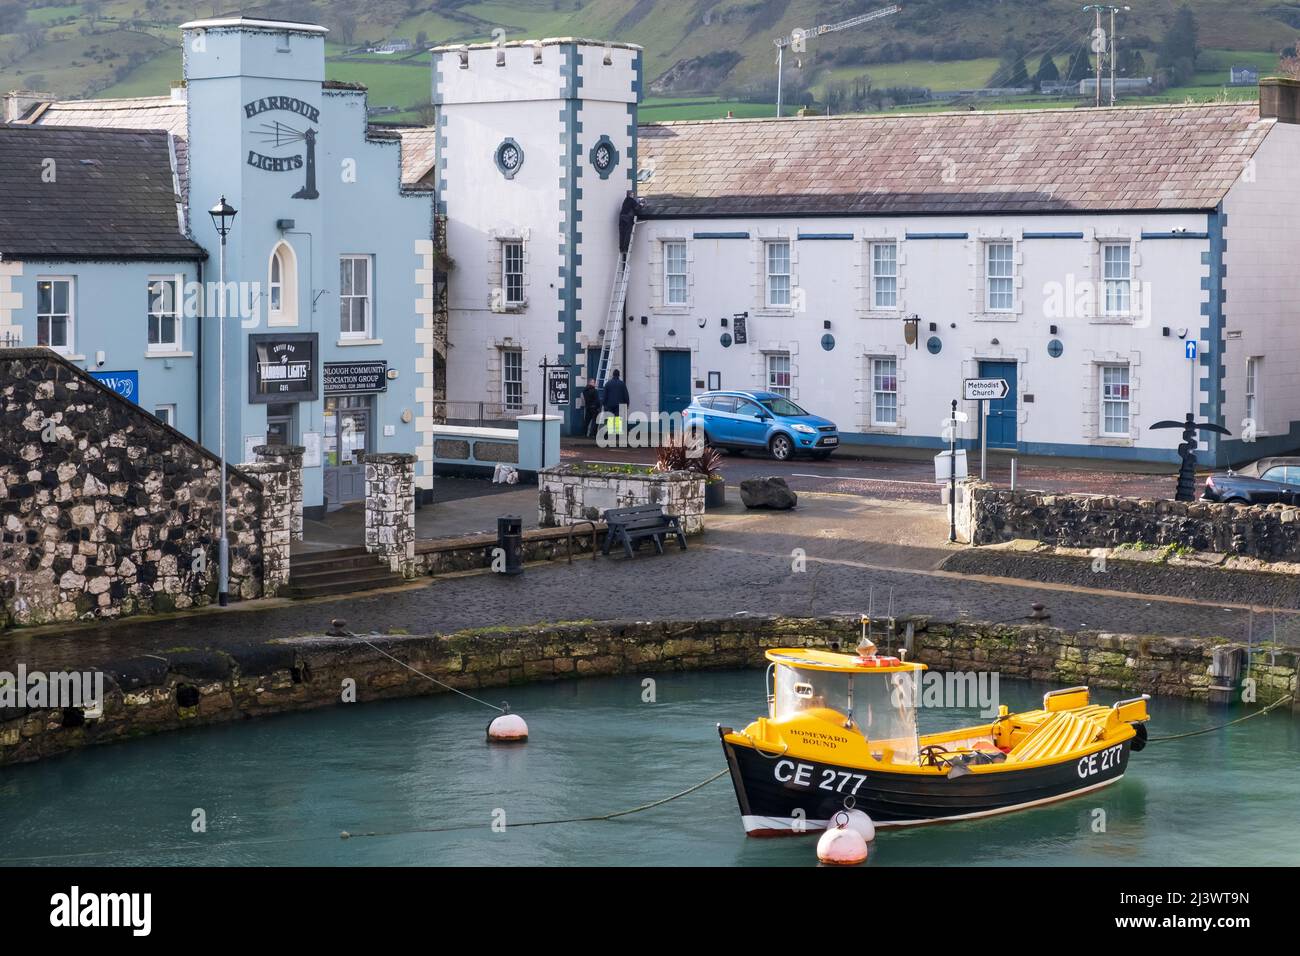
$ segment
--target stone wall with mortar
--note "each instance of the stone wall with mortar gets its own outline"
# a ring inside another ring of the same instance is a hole
[[[445,693],[410,667],[466,692],[536,681],[709,669],[755,668],[755,707],[760,706],[765,649],[782,646],[816,646],[848,650],[856,646],[861,628],[858,618],[729,617],[700,621],[586,622],[426,636],[366,635],[385,654],[350,635],[295,638],[240,646],[231,652],[185,648],[126,658],[106,670],[102,716],[91,720],[79,711],[0,709],[0,765],[34,760],[69,750],[184,727],[342,704],[344,682],[355,682],[356,702]],[[1066,631],[1046,626],[938,622],[920,618],[900,618],[894,634],[877,641],[887,651],[910,645],[910,657],[942,670],[998,671],[1002,676],[1139,693],[1204,698],[1209,683],[1208,670],[1215,649],[1229,645],[1219,641]],[[1251,671],[1261,706],[1296,693],[1297,650],[1270,651],[1257,647]],[[1096,694],[1098,702],[1108,702],[1119,694]]]
[[[303,513],[303,462],[306,450],[305,446],[297,445],[260,445],[253,448],[259,462],[269,462],[285,464],[290,470],[291,539],[295,541],[302,541],[304,536]]]
[[[1032,539],[1064,547],[1109,548],[1126,542],[1159,546],[1178,545],[1202,551],[1251,557],[1266,561],[1300,561],[1300,508],[1280,505],[1252,506],[1213,503],[1007,490],[977,484],[970,486],[970,544],[979,545],[998,543],[1016,539]]]
[[[415,572],[415,471],[416,455],[401,453],[368,454],[365,458],[365,516],[364,539],[366,550],[388,562],[392,570],[410,578]]]
[[[604,510],[650,504],[661,504],[665,513],[680,516],[685,534],[697,534],[704,530],[704,478],[695,472],[682,471],[632,475],[622,471],[595,471],[584,465],[562,465],[539,472],[539,524],[543,527],[553,527],[583,521],[602,520]]]
[[[290,575],[293,517],[293,468],[283,462],[263,461],[239,465],[242,474],[254,477],[263,485],[257,522],[260,537],[262,557],[262,597],[273,597],[288,583]]]
[[[217,589],[220,466],[215,456],[45,348],[0,350],[0,627],[162,612],[212,603]],[[233,468],[229,472],[230,595],[239,600],[262,595],[261,483]]]

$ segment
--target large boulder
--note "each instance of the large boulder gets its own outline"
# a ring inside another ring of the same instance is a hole
[[[797,504],[797,495],[791,491],[783,478],[774,476],[742,480],[740,484],[741,499],[746,508],[765,508],[779,510],[793,509]]]

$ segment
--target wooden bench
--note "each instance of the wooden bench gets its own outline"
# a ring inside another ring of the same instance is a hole
[[[614,542],[621,542],[627,557],[631,558],[646,538],[652,541],[658,554],[664,554],[663,542],[665,535],[671,534],[675,536],[682,551],[687,547],[685,535],[678,517],[664,513],[661,506],[652,504],[626,508],[605,510],[604,514],[607,530],[602,554],[608,555]]]

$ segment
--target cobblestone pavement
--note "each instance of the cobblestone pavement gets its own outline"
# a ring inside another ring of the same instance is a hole
[[[485,573],[440,578],[394,590],[342,599],[239,608],[62,632],[46,629],[0,637],[0,670],[19,661],[45,670],[93,667],[111,659],[191,648],[234,647],[325,630],[332,618],[343,618],[356,633],[400,629],[410,633],[444,633],[461,629],[570,620],[676,619],[744,613],[797,615],[856,614],[867,611],[873,591],[877,616],[887,613],[891,589],[896,614],[924,613],[943,620],[1021,621],[1036,600],[1048,606],[1054,624],[1066,628],[1247,639],[1246,610],[1173,599],[968,577],[934,570],[953,550],[938,536],[944,528],[942,509],[832,496],[803,498],[797,512],[783,514],[732,512],[710,519],[710,530],[684,553],[671,546],[662,557],[647,552],[632,560],[613,558],[530,566],[523,575],[511,578]],[[1295,633],[1299,615],[1282,614],[1284,636]],[[806,557],[806,571],[795,570],[798,547]],[[1257,619],[1256,640],[1265,628]]]

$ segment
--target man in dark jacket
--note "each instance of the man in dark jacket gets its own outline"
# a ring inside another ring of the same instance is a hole
[[[595,379],[590,377],[582,395],[582,399],[585,416],[583,432],[585,437],[593,437],[601,408],[601,403]]]
[[[619,215],[619,246],[621,254],[626,255],[630,248],[633,226],[637,219],[641,208],[641,202],[629,189],[621,207]]]
[[[612,376],[605,384],[604,407],[607,413],[621,416],[625,407],[630,405],[630,397],[628,389],[620,376],[620,371],[616,369],[612,371]]]

